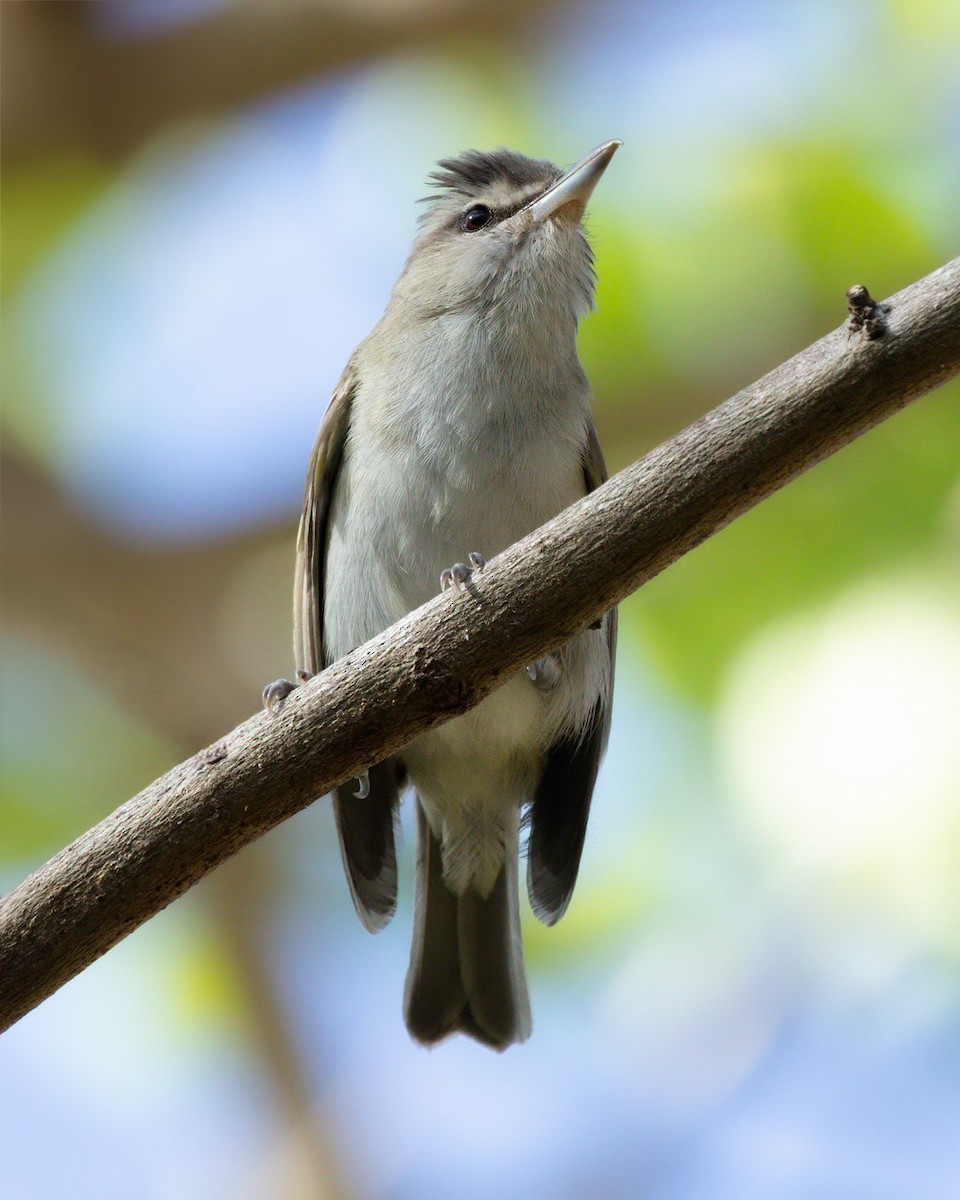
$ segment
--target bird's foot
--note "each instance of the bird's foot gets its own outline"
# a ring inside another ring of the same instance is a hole
[[[460,591],[471,591],[473,572],[482,570],[486,564],[484,556],[475,551],[468,554],[468,563],[457,562],[453,567],[445,569],[441,574],[440,579],[441,590],[446,591],[452,587]]]
[[[563,672],[559,660],[556,655],[548,655],[527,666],[526,670],[535,687],[542,692],[552,692],[559,684]]]
[[[295,690],[297,684],[285,678],[280,678],[265,686],[262,693],[263,707],[272,715],[276,715],[289,695]]]
[[[313,677],[311,672],[300,669],[296,671],[296,682],[283,678],[276,680],[264,687],[262,694],[264,708],[272,715],[276,715],[279,712],[288,696],[301,684],[306,682]]]

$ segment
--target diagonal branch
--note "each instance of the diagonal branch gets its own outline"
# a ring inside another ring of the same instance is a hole
[[[429,729],[475,705],[509,675],[560,645],[690,549],[809,467],[960,371],[960,263],[959,258],[892,297],[885,305],[875,305],[863,289],[850,289],[851,320],[708,414],[491,562],[478,579],[473,593],[442,594],[293,693],[275,718],[259,712],[216,744],[174,768],[36,871],[0,903],[0,1015],[3,1027],[13,1022],[236,851],[312,801]]]

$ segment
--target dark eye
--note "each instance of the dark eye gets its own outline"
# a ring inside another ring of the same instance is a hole
[[[491,221],[492,213],[488,207],[478,204],[465,211],[460,219],[460,229],[465,232],[472,232],[483,228]]]

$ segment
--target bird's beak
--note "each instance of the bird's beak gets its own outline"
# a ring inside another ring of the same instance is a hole
[[[594,187],[610,162],[615,152],[623,143],[619,140],[611,140],[597,147],[567,171],[541,195],[523,209],[538,224],[559,213],[573,221],[581,220]]]

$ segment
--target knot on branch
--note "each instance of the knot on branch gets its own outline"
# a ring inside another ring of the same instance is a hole
[[[861,332],[867,340],[877,340],[887,332],[885,314],[890,311],[890,306],[874,300],[865,286],[858,284],[848,289],[846,293],[849,315],[848,328],[854,332]]]
[[[475,703],[477,695],[477,687],[470,674],[452,669],[442,656],[432,652],[426,646],[418,645],[415,650],[410,678],[411,690],[418,697],[427,699],[430,707],[446,713],[456,714]]]
[[[198,757],[201,763],[205,765],[211,765],[221,761],[228,756],[229,750],[227,739],[221,739],[221,740],[201,751]]]

